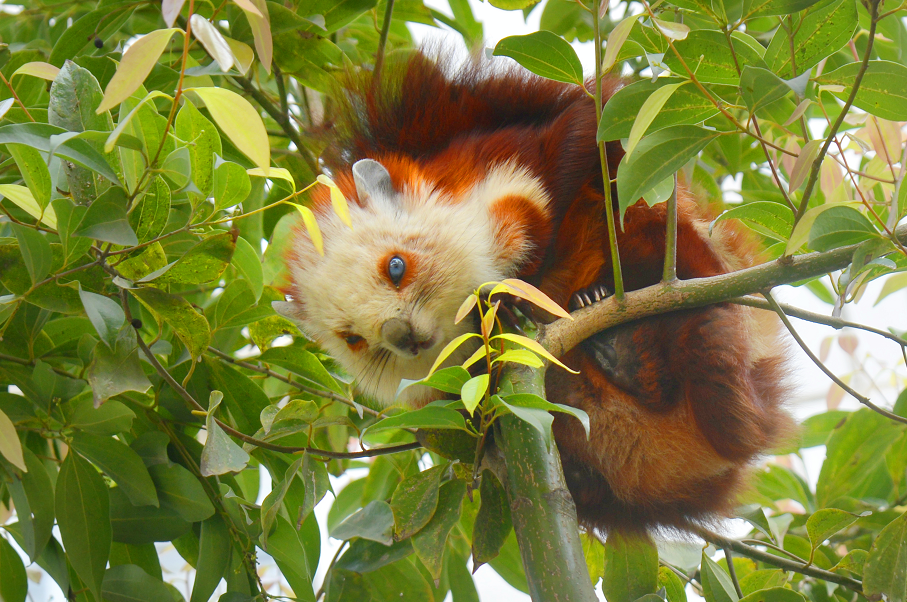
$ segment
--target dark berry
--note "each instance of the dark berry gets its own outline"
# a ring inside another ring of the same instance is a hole
[[[102,49],[104,45],[104,42],[98,37],[97,36],[94,40],[94,46],[98,49]]]
[[[131,321],[131,325],[136,329],[140,329],[143,325],[141,320],[137,318],[136,318]]]

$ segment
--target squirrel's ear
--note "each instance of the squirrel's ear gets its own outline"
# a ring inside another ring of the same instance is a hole
[[[395,193],[390,174],[386,168],[380,163],[371,159],[363,159],[356,162],[352,168],[352,173],[360,203],[366,204],[371,199],[376,198],[393,199]]]
[[[289,320],[301,328],[306,317],[303,304],[292,301],[272,301],[272,307],[277,314]]]

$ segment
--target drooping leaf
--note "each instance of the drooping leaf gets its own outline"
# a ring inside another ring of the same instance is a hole
[[[870,60],[854,101],[855,106],[881,118],[896,121],[907,120],[907,67],[898,63],[881,60]],[[815,80],[821,85],[843,85],[842,91],[834,94],[842,99],[848,98],[857,73],[861,67],[861,63],[850,63],[828,73],[824,73]]]
[[[42,209],[46,208],[51,198],[52,183],[50,174],[43,156],[37,149],[20,144],[7,144],[6,148],[15,161],[27,186],[38,206]]]
[[[371,434],[389,429],[412,428],[451,429],[467,430],[463,415],[453,409],[435,406],[430,406],[417,410],[407,412],[378,421],[366,431]]]
[[[206,420],[207,439],[201,455],[200,471],[203,476],[214,476],[243,470],[250,460],[249,456],[240,446],[235,443],[214,420],[215,411],[223,398],[223,393],[215,390],[210,393],[208,414]]]
[[[50,540],[54,523],[54,499],[53,488],[47,470],[39,459],[26,447],[22,451],[27,470],[8,484],[10,495],[15,505],[21,529],[23,543],[22,547],[33,561],[39,558]]]
[[[503,486],[494,474],[489,470],[484,470],[482,476],[480,494],[481,504],[475,520],[472,536],[472,548],[473,560],[476,566],[486,563],[497,557],[507,538],[512,529],[511,515],[508,498]]]
[[[658,564],[658,552],[648,536],[637,534],[623,534],[612,531],[605,542],[605,563],[606,569],[602,584],[602,590],[610,602],[631,602],[647,594],[654,593],[657,586]]]
[[[111,187],[102,195],[91,203],[77,230],[73,232],[73,236],[81,236],[125,246],[132,246],[138,244],[138,240],[131,226],[126,212],[127,200],[124,190],[118,187]]]
[[[12,184],[0,184],[0,197],[7,199],[30,215],[52,228],[57,228],[56,216],[53,207],[46,207],[42,209],[40,205],[35,199],[29,189],[23,186]]]
[[[438,494],[441,477],[448,465],[435,466],[403,480],[398,486],[393,495],[391,502],[395,525],[395,539],[400,540],[408,538],[419,531],[431,520],[438,503]]]
[[[12,224],[12,228],[19,243],[19,248],[33,286],[44,279],[50,271],[53,263],[53,256],[50,244],[45,236],[39,231],[20,224]]]
[[[55,506],[57,522],[68,559],[76,573],[97,598],[99,596],[111,545],[111,530],[108,491],[103,479],[97,471],[77,454],[69,453],[64,460],[56,481]]]
[[[104,600],[111,602],[157,602],[172,599],[170,591],[163,581],[151,576],[137,564],[124,564],[111,567],[105,572],[101,589]]]
[[[110,349],[114,349],[119,331],[125,323],[125,315],[120,304],[106,296],[82,290],[80,286],[79,295],[88,317],[101,339]]]
[[[28,592],[28,582],[25,568],[18,554],[9,542],[4,538],[0,538],[0,598],[5,602],[25,602]]]
[[[892,602],[903,602],[907,597],[907,514],[903,514],[883,528],[873,543],[863,569],[863,590],[867,596],[872,597],[883,595]]]
[[[176,464],[170,465],[154,465],[149,468],[149,472],[158,492],[158,496],[162,506],[175,511],[187,522],[196,522],[208,519],[214,512],[214,508],[198,479],[183,466]]]
[[[233,206],[244,201],[251,191],[251,184],[249,176],[241,166],[229,161],[221,161],[214,169],[212,194],[215,199],[215,210],[222,210]]]
[[[349,516],[331,531],[331,537],[342,540],[347,540],[357,537],[374,541],[389,547],[394,541],[394,515],[390,505],[380,500],[370,501],[365,507]]]
[[[158,506],[158,497],[154,485],[146,468],[138,454],[125,444],[116,439],[83,432],[78,432],[73,435],[72,447],[84,457],[93,463],[112,479],[128,497],[134,506],[142,506],[147,505]]]
[[[417,533],[412,538],[413,547],[418,557],[429,571],[433,579],[440,579],[443,566],[442,562],[451,529],[459,522],[462,502],[466,492],[466,486],[464,482],[459,480],[452,480],[441,486],[439,490],[437,507],[430,521]]]
[[[312,575],[309,574],[307,556],[309,552],[305,548],[294,527],[283,516],[278,516],[276,529],[269,538],[267,551],[274,559],[280,569],[283,576],[293,589],[297,600],[304,602],[315,602],[315,595],[312,585]]]
[[[124,493],[118,488],[112,488],[110,492],[110,522],[114,542],[138,545],[158,541],[171,541],[191,530],[191,523],[185,521],[177,511],[163,505],[159,507],[149,506],[134,507]]]
[[[707,602],[737,602],[739,599],[730,576],[723,568],[710,558],[703,551],[701,569],[701,574],[703,590],[703,595]]]
[[[161,176],[156,176],[150,183],[143,194],[135,201],[135,206],[131,211],[128,218],[130,226],[133,230],[139,243],[144,243],[157,237],[162,233],[167,223],[171,207],[171,191]]]
[[[196,577],[189,602],[207,602],[216,588],[228,567],[232,548],[230,536],[226,525],[220,516],[216,515],[202,522]]]
[[[245,238],[239,237],[235,243],[235,251],[232,258],[232,264],[243,276],[248,283],[254,298],[256,304],[261,297],[264,288],[264,284],[261,260],[250,243]]]
[[[138,357],[137,337],[134,328],[127,323],[119,331],[115,343],[111,348],[99,342],[95,347],[92,356],[92,361],[88,368],[87,379],[92,388],[95,406],[99,406],[111,397],[129,391],[146,392],[152,385],[144,373]]]

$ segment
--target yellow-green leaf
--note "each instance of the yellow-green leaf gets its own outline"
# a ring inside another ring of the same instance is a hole
[[[52,82],[56,77],[60,70],[58,67],[45,62],[28,62],[19,67],[11,76],[10,80],[17,75],[28,75],[44,79]]]
[[[491,338],[494,339],[503,339],[525,347],[530,350],[556,364],[569,372],[576,374],[580,373],[571,369],[565,365],[556,358],[541,345],[534,340],[523,336],[510,333],[504,333]]]
[[[258,112],[245,98],[229,90],[213,87],[188,89],[202,99],[217,124],[236,147],[252,160],[255,165],[262,169],[264,173],[269,173],[270,155],[270,147],[266,129]]]
[[[352,229],[352,224],[347,201],[338,187],[330,178],[323,174],[319,174],[316,178],[318,182],[329,187],[331,199],[332,207],[335,212],[340,218],[342,222]]]
[[[140,38],[130,46],[124,54],[116,72],[107,87],[100,105],[95,112],[99,114],[112,108],[128,98],[144,81],[155,65],[174,34],[183,31],[177,28],[156,30]]]
[[[253,176],[269,178],[275,178],[284,180],[290,183],[291,187],[294,192],[296,191],[296,183],[291,173],[286,168],[271,167],[266,171],[258,167],[245,170],[249,176]]]
[[[200,41],[202,45],[211,57],[215,60],[222,71],[227,72],[233,65],[233,54],[231,48],[217,28],[206,19],[197,13],[192,15],[190,19],[191,31],[194,37]]]
[[[322,236],[316,220],[312,211],[307,207],[295,203],[291,203],[299,212],[301,215],[306,228],[314,246],[320,255],[324,255]]]
[[[27,472],[22,450],[21,443],[16,433],[16,430],[12,422],[4,412],[0,409],[0,454],[15,466],[24,472]]]
[[[786,246],[785,255],[790,255],[798,250],[808,241],[810,232],[817,217],[830,208],[843,206],[855,208],[859,208],[863,205],[858,202],[848,202],[844,203],[829,203],[812,208],[807,211],[797,223]]]
[[[518,279],[509,278],[503,280],[492,292],[490,296],[497,292],[503,291],[528,301],[540,308],[554,315],[572,320],[573,319],[568,312],[548,297],[545,293],[528,283]]]
[[[11,184],[0,184],[0,197],[5,197],[33,217],[40,220],[51,228],[56,229],[56,216],[52,206],[48,206],[42,210],[41,206],[34,198],[30,190],[23,186]]]
[[[438,357],[426,376],[427,377],[431,375],[460,345],[471,338],[480,337],[480,335],[476,333],[466,333],[457,337],[451,341],[443,348]]]

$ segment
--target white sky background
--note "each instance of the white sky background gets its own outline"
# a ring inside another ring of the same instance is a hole
[[[835,339],[830,348],[826,365],[842,378],[855,373],[851,385],[884,407],[890,407],[907,378],[907,371],[896,344],[861,331],[855,331],[859,344],[853,357],[844,352]],[[791,411],[799,419],[824,411],[830,387],[829,380],[790,339],[792,371],[797,391],[790,404]],[[882,285],[880,281],[871,284],[860,302],[846,306],[842,317],[884,329],[891,326],[899,330],[907,330],[907,291],[900,291],[872,307]],[[504,37],[529,33],[538,29],[542,7],[537,7],[525,23],[521,11],[503,11],[476,0],[470,0],[476,18],[483,23],[487,47],[491,48]],[[481,602],[528,601],[529,597],[513,589],[489,567],[485,566],[476,571],[475,579]],[[194,572],[185,570],[186,564],[169,544],[159,544],[166,579],[174,583],[188,600]],[[65,598],[52,580],[41,572],[36,565],[28,569],[31,580],[29,589],[30,599],[37,602],[63,602]],[[785,286],[777,289],[777,300],[819,313],[830,314],[831,307],[821,302],[808,291]],[[325,531],[327,513],[333,499],[330,493],[315,510],[322,532],[323,545],[316,585],[320,585],[325,570],[340,543],[329,539]],[[442,39],[451,46],[467,52],[459,35],[448,30],[414,24],[409,26],[417,41]],[[824,340],[837,334],[832,328],[793,319],[795,327],[814,351],[819,352]],[[804,475],[814,488],[824,454],[824,447],[818,447],[805,451],[805,463],[795,459],[792,468]],[[573,43],[586,73],[590,74],[594,71],[593,43]],[[263,562],[265,584],[278,580],[273,563]],[[263,472],[259,503],[271,488],[267,473]],[[425,4],[450,14],[446,1],[428,0]],[[841,409],[856,409],[858,404],[846,395],[840,405]],[[351,478],[332,479],[335,491],[339,491]],[[214,594],[214,601],[224,591],[223,583]],[[511,60],[501,57],[494,60]]]

